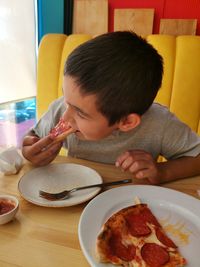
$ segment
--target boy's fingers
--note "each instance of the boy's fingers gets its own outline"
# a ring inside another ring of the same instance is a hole
[[[134,178],[141,179],[148,179],[152,184],[156,184],[159,183],[158,178],[157,168],[155,166],[151,161],[145,160],[141,160],[133,163],[129,169],[129,171],[136,177]]]
[[[45,148],[41,151],[40,150],[39,156],[44,159],[49,158],[56,154],[57,155],[62,146],[62,143],[55,143],[57,144],[53,144],[51,147],[50,145]]]
[[[148,153],[146,151],[140,150],[134,150],[132,151],[127,151],[118,157],[115,164],[117,168],[118,167],[120,166],[124,163],[123,162],[127,160],[127,158],[131,157],[133,161],[142,160],[140,159],[148,160],[152,160],[152,156]]]
[[[36,136],[25,136],[23,142],[23,146],[28,146],[32,145],[40,140],[40,138]]]
[[[130,157],[128,157],[122,162],[120,167],[124,170],[128,169],[133,163],[133,158],[129,156]]]
[[[56,157],[60,150],[62,146],[62,144],[57,143],[51,146],[46,147],[46,149],[44,149],[37,154],[33,160],[33,163],[38,166],[47,165],[49,163]]]
[[[53,141],[53,140],[50,135],[47,136],[41,139],[36,143],[34,145],[32,148],[32,150],[33,154],[37,154],[41,152],[42,151],[48,150],[48,148]],[[56,143],[55,146],[58,146],[56,147],[60,146],[61,143]]]
[[[119,156],[117,159],[115,164],[117,168],[118,167],[121,166],[121,165],[124,161],[125,160],[129,157],[130,154],[127,150],[126,152]]]
[[[152,167],[152,163],[146,160],[139,160],[135,161],[130,167],[129,170],[131,173],[136,173],[141,170],[146,169],[150,169]]]

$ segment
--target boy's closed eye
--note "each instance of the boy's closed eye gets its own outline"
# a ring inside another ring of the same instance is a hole
[[[86,118],[85,114],[78,110],[76,110],[77,115],[81,118],[83,119],[87,119],[87,116]]]
[[[89,119],[92,117],[90,115],[85,112],[81,109],[76,106],[73,105],[69,103],[67,105],[67,109],[70,108],[75,111],[77,115],[81,118],[85,119]]]
[[[75,111],[78,116],[84,119],[88,119],[91,118],[89,114],[86,113],[77,107],[76,106],[72,106],[72,107]]]

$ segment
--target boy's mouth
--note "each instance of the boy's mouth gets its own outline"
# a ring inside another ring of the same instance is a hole
[[[78,130],[76,130],[75,133],[77,135],[82,133]]]
[[[78,130],[77,131],[76,129],[75,134],[79,139],[85,139],[82,133]]]

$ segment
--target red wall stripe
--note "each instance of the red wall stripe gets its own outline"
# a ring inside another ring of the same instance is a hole
[[[114,19],[114,9],[117,8],[154,8],[155,10],[154,21],[153,33],[159,33],[159,29],[160,21],[161,18],[186,19],[196,19],[198,20],[197,27],[197,35],[200,35],[200,0],[108,0],[109,4],[109,31],[113,31]]]

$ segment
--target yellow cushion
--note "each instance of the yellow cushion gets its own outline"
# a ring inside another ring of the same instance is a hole
[[[171,111],[175,113],[180,119],[190,126],[193,130],[197,131],[200,115],[200,36],[178,36],[176,42],[176,55],[173,86],[172,89],[172,94],[170,107]]]
[[[150,35],[147,37],[147,41],[153,45],[156,48],[160,55],[162,55],[164,63],[164,72],[163,76],[162,85],[156,97],[155,101],[169,107],[170,106],[170,102],[172,91],[172,85],[174,72],[175,56],[176,39],[174,36],[164,35],[154,35]]]
[[[59,76],[60,76],[60,62],[61,60],[63,47],[67,36],[62,34],[49,34],[44,36],[40,44],[38,54],[37,77],[37,118],[40,118],[42,114],[46,111],[49,105],[52,101],[58,97],[58,92],[57,92]]]

